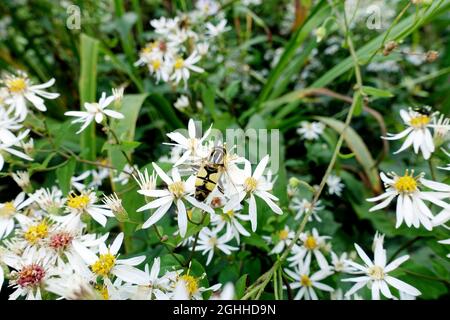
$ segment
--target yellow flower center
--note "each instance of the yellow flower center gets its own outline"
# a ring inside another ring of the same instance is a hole
[[[304,242],[304,246],[309,250],[314,250],[317,246],[317,242],[314,236],[308,236],[306,240]]]
[[[417,183],[415,179],[407,174],[405,176],[399,177],[396,182],[395,180],[394,186],[397,191],[401,193],[407,193],[414,192],[417,188]]]
[[[308,276],[306,275],[302,275],[300,281],[301,285],[306,287],[310,287],[312,286],[312,282]]]
[[[93,264],[91,266],[92,271],[96,274],[102,276],[107,277],[110,272],[113,267],[114,267],[116,259],[114,255],[108,253],[106,254],[102,254],[100,255],[98,260]]]
[[[234,210],[229,210],[225,212],[225,215],[230,218],[233,218],[234,216]]]
[[[154,60],[152,61],[152,65],[153,69],[157,70],[159,69],[161,65],[161,61],[158,59],[159,60]]]
[[[380,280],[384,279],[384,272],[383,268],[380,267],[375,265],[375,266],[370,267],[367,272],[369,276],[376,280]]]
[[[256,179],[252,177],[247,177],[244,182],[246,192],[252,192],[256,190],[257,189],[257,185],[258,183]]]
[[[34,226],[30,226],[26,232],[24,233],[24,237],[29,243],[33,245],[37,243],[38,241],[47,237],[48,233],[48,228],[49,228],[48,224],[44,221]]]
[[[410,121],[410,125],[416,128],[422,128],[429,124],[430,120],[431,120],[429,116],[425,115],[419,115],[415,117],[413,117]]]
[[[190,296],[191,296],[197,292],[199,288],[197,279],[190,275],[184,275],[179,278],[181,279],[185,282],[186,286],[186,288]]]
[[[14,206],[13,202],[6,202],[2,208],[0,208],[0,217],[5,218],[9,218],[14,215],[15,211],[16,213],[16,209]]]
[[[209,239],[209,243],[210,245],[215,247],[217,244],[217,239],[216,237],[212,237]]]
[[[279,236],[280,240],[286,240],[288,237],[289,231],[285,229],[284,229],[280,231],[279,232]]]
[[[183,195],[185,191],[184,184],[182,181],[178,181],[173,183],[168,186],[169,191],[176,197],[179,198]]]
[[[95,288],[97,291],[101,296],[104,300],[109,300],[109,294],[108,290],[106,286],[101,286],[97,285]]]
[[[88,195],[83,194],[78,196],[70,195],[68,197],[67,204],[70,208],[74,209],[78,209],[78,210],[86,208],[90,201],[90,199]]]
[[[177,58],[174,64],[174,68],[176,69],[180,69],[184,67],[184,59],[180,58]]]
[[[14,78],[5,81],[6,85],[11,93],[19,93],[23,92],[26,88],[27,84],[26,83],[25,78]]]

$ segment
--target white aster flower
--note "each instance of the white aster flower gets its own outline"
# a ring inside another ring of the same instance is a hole
[[[234,251],[238,250],[240,248],[231,246],[227,244],[232,238],[230,233],[226,233],[219,237],[217,232],[213,231],[208,228],[203,228],[200,232],[198,242],[198,244],[195,249],[197,251],[202,251],[203,256],[204,255],[208,254],[206,264],[207,266],[211,262],[214,255],[214,252],[216,248],[218,249],[227,255],[229,255]]]
[[[172,299],[177,300],[186,300],[190,299],[197,300],[202,300],[203,298],[202,294],[207,291],[216,291],[220,289],[221,285],[220,283],[207,288],[200,286],[200,280],[203,278],[196,278],[188,273],[183,275],[179,275],[174,285],[174,292]]]
[[[190,118],[188,125],[188,137],[183,136],[180,132],[173,132],[166,134],[170,139],[176,142],[176,144],[170,143],[165,143],[167,144],[182,148],[184,151],[181,157],[175,162],[174,166],[177,166],[188,161],[194,161],[199,160],[207,156],[208,150],[202,144],[209,135],[211,131],[211,127],[207,130],[201,138],[197,138],[197,132],[194,120]]]
[[[148,173],[147,167],[142,174],[139,170],[136,170],[138,175],[137,178],[134,174],[133,177],[139,186],[140,188],[137,193],[143,194],[144,191],[148,191],[155,190],[156,188],[156,182],[157,176],[155,172],[152,172],[151,177]]]
[[[71,111],[65,112],[65,116],[70,116],[77,117],[77,119],[73,120],[72,123],[83,123],[83,124],[77,134],[78,134],[88,127],[94,120],[98,123],[102,122],[105,116],[117,119],[122,119],[124,118],[123,114],[113,110],[108,109],[108,107],[115,99],[114,95],[107,97],[105,92],[103,92],[99,102],[91,103],[85,103],[84,107],[87,111]]]
[[[297,198],[293,198],[292,200],[291,209],[297,212],[294,218],[296,220],[300,220],[303,215],[307,213],[308,213],[311,209],[312,213],[309,218],[308,221],[312,221],[314,217],[315,221],[321,222],[322,221],[318,214],[317,213],[325,208],[321,205],[321,201],[319,200],[314,204],[306,199],[304,198],[301,200]]]
[[[341,182],[341,178],[335,175],[330,175],[327,179],[326,183],[328,187],[328,192],[330,195],[335,194],[338,196],[341,196],[342,192],[343,189],[345,185]]]
[[[301,123],[301,127],[297,129],[297,132],[303,139],[308,140],[318,140],[321,135],[322,135],[325,128],[324,124],[320,122],[312,122],[302,121]]]
[[[273,189],[273,184],[267,181],[267,180],[263,175],[265,169],[269,161],[269,157],[267,154],[259,163],[252,175],[251,165],[249,161],[245,161],[244,171],[232,179],[238,181],[239,185],[236,187],[237,191],[237,196],[225,205],[224,211],[227,211],[234,208],[243,201],[244,198],[248,197],[249,205],[249,213],[252,229],[255,233],[257,226],[257,209],[255,195],[264,201],[275,213],[280,215],[283,213],[281,209],[274,201],[278,201],[277,197],[268,192]]]
[[[420,149],[425,160],[429,159],[435,148],[432,135],[430,131],[432,118],[434,116],[423,114],[413,110],[411,108],[407,111],[402,109],[400,112],[401,117],[407,127],[405,130],[397,134],[388,134],[388,136],[381,138],[388,140],[398,140],[407,137],[401,148],[393,153],[396,154],[405,150],[411,146],[413,146],[414,151],[417,155]]]
[[[335,290],[331,287],[321,282],[319,282],[332,274],[331,270],[320,270],[311,275],[310,268],[310,262],[311,257],[309,255],[301,265],[295,267],[294,271],[288,269],[284,269],[287,275],[291,277],[295,281],[289,285],[291,289],[296,289],[300,288],[296,295],[295,294],[294,300],[299,300],[304,298],[306,300],[318,300],[318,297],[314,289],[328,292],[332,292]]]
[[[295,232],[290,230],[288,226],[285,226],[285,228],[281,230],[279,230],[276,234],[278,241],[277,243],[269,253],[269,255],[275,254],[279,254],[284,251],[285,248],[291,243],[295,236]],[[272,241],[271,237],[262,237],[268,240]]]
[[[26,100],[30,101],[34,106],[34,107],[40,111],[45,112],[47,109],[42,98],[51,99],[56,99],[60,95],[57,93],[51,93],[43,90],[53,85],[55,82],[54,78],[43,84],[33,85],[27,74],[23,72],[20,72],[16,75],[7,75],[2,81],[6,86],[10,94],[9,98],[7,98],[5,102],[13,107],[16,116],[22,121],[26,118],[28,112],[26,104]]]
[[[24,153],[15,149],[14,147],[19,144],[21,140],[22,140],[28,135],[29,131],[30,130],[25,130],[25,131],[18,135],[15,140],[11,141],[8,143],[0,143],[0,171],[2,170],[5,162],[4,155],[2,154],[7,153],[17,156],[18,157],[25,160],[32,161],[33,159]]]
[[[432,225],[431,220],[433,216],[430,209],[425,205],[424,200],[431,202],[445,209],[449,209],[450,205],[441,200],[450,197],[450,186],[423,178],[423,174],[414,177],[414,171],[409,174],[407,170],[404,176],[399,176],[392,172],[389,177],[383,173],[379,174],[384,183],[386,192],[376,197],[367,199],[367,201],[373,202],[383,200],[383,201],[369,210],[371,212],[387,207],[395,198],[397,200],[396,209],[396,228],[398,228],[404,220],[408,227],[414,226],[415,228],[419,228],[421,224],[428,230],[432,230]],[[419,188],[423,186],[434,191],[421,191]]]
[[[170,275],[165,275],[159,278],[160,268],[160,258],[158,257],[153,260],[153,264],[150,270],[148,263],[145,267],[145,271],[142,275],[142,278],[138,284],[138,287],[134,297],[134,299],[143,300],[168,300],[169,296],[165,293],[171,290],[171,280]]]
[[[175,81],[177,85],[182,79],[187,87],[187,81],[190,76],[190,72],[203,73],[205,70],[195,65],[201,58],[201,57],[195,50],[189,57],[185,59],[181,57],[175,58],[172,62],[173,68],[173,72],[170,79]]]
[[[417,296],[421,294],[417,289],[406,283],[389,275],[389,273],[398,268],[403,263],[409,259],[409,255],[402,256],[387,264],[386,250],[383,247],[383,242],[377,240],[374,253],[374,262],[370,259],[360,246],[355,243],[355,247],[360,257],[363,260],[364,266],[349,260],[347,263],[357,269],[362,276],[344,279],[341,281],[352,282],[356,282],[354,286],[345,294],[349,296],[361,289],[366,285],[370,286],[373,300],[380,300],[380,291],[387,299],[392,299],[393,296],[389,289],[389,285],[403,292],[413,296]]]
[[[20,219],[23,215],[21,210],[25,208],[34,202],[34,198],[32,197],[25,200],[26,196],[24,192],[20,192],[13,201],[2,203],[0,203],[0,239],[7,236],[11,233],[14,228],[16,219]]]
[[[175,108],[179,110],[182,110],[186,108],[190,105],[188,97],[184,95],[181,95],[176,101],[174,105]]]
[[[26,171],[17,171],[11,175],[13,179],[22,190],[28,190],[31,186],[30,180],[30,176],[28,172]]]
[[[351,273],[356,270],[346,262],[350,259],[347,253],[345,252],[338,256],[335,252],[331,251],[331,255],[332,261],[331,259],[332,266],[335,272],[338,272]]]
[[[291,256],[286,259],[290,262],[290,266],[300,265],[304,264],[304,261],[311,259],[311,255],[314,255],[320,268],[324,270],[331,269],[325,257],[321,251],[326,245],[326,240],[332,238],[328,236],[320,236],[316,228],[313,228],[311,233],[302,233],[300,236],[300,240],[302,241],[302,245],[295,244],[291,252]]]
[[[150,197],[156,197],[157,199],[152,201],[138,209],[137,211],[141,212],[145,210],[158,208],[147,221],[143,224],[142,228],[144,229],[148,228],[157,222],[166,214],[173,204],[175,204],[177,208],[178,224],[181,236],[184,237],[187,230],[187,214],[186,207],[183,200],[188,202],[195,207],[196,207],[209,213],[214,213],[213,209],[203,203],[201,203],[191,196],[195,190],[195,182],[196,176],[191,176],[185,181],[181,180],[181,178],[177,168],[172,168],[172,179],[155,163],[152,163],[155,170],[159,176],[167,185],[167,189],[161,190],[142,190],[141,194]]]
[[[107,221],[107,217],[114,217],[114,215],[110,209],[105,205],[100,205],[95,203],[98,201],[97,197],[93,191],[83,191],[80,195],[70,194],[68,197],[66,205],[66,211],[69,212],[69,215],[62,217],[68,220],[72,219],[72,217],[77,217],[75,218],[80,219],[82,214],[87,214],[104,227]]]
[[[226,19],[222,19],[216,26],[213,24],[209,22],[207,22],[205,26],[207,30],[206,32],[207,36],[211,37],[212,38],[216,37],[227,31],[228,28],[226,27],[227,23],[227,21]]]
[[[72,243],[75,249],[85,262],[89,265],[91,270],[96,276],[100,276],[104,278],[109,278],[114,275],[115,276],[123,281],[135,284],[138,284],[144,272],[134,267],[140,264],[145,260],[146,256],[141,256],[125,259],[119,259],[119,251],[124,239],[124,234],[120,232],[113,242],[111,246],[107,247],[102,241],[99,246],[99,253],[98,255],[78,242]]]
[[[240,235],[247,237],[251,234],[244,228],[239,220],[248,221],[249,219],[248,215],[239,214],[240,206],[238,209],[225,211],[221,214],[211,214],[211,223],[214,227],[214,232],[220,232],[225,228],[227,233],[231,234],[236,240],[239,245],[240,242]]]

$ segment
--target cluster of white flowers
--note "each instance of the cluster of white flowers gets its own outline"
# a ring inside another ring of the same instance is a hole
[[[198,0],[196,3],[196,9],[172,18],[161,17],[150,21],[151,26],[154,28],[155,38],[144,47],[140,52],[139,59],[135,64],[137,66],[146,66],[150,74],[154,76],[157,82],[162,81],[172,83],[176,85],[183,81],[187,89],[187,82],[190,77],[191,72],[201,73],[205,70],[197,65],[201,59],[209,53],[214,52],[214,39],[227,30],[226,26],[227,22],[220,10],[220,6],[218,2],[214,0]],[[216,25],[209,21],[212,17],[219,21]]]
[[[30,155],[33,150],[33,140],[24,141],[29,136],[30,129],[23,130],[23,123],[30,112],[28,105],[33,105],[38,111],[45,112],[47,109],[43,98],[50,99],[55,99],[60,95],[56,93],[51,93],[44,90],[54,84],[55,80],[53,79],[43,84],[35,85],[25,72],[19,71],[15,74],[5,74],[0,81],[0,170],[2,170],[5,162],[5,157],[10,155],[18,157],[25,160],[32,161]]]
[[[86,221],[92,219],[105,226],[107,219],[125,210],[122,206],[121,201],[115,194],[104,199],[104,204],[98,204],[97,194],[92,191],[85,191],[78,195],[72,194],[64,198],[61,191],[55,186],[50,189],[40,189],[33,193],[26,194],[22,192],[12,201],[0,204],[0,289],[6,279],[13,290],[9,299],[59,299],[138,299],[142,300],[159,299],[202,299],[202,293],[206,291],[216,291],[220,289],[220,284],[207,288],[200,286],[201,277],[194,277],[181,268],[167,271],[160,276],[160,258],[155,258],[152,267],[146,264],[143,270],[137,267],[147,260],[145,256],[122,258],[119,252],[124,239],[124,234],[120,232],[108,246],[109,233],[101,234],[90,233]],[[231,299],[235,292],[228,290],[223,298]]]
[[[200,136],[194,122],[191,118],[189,122],[187,136],[177,132],[168,133],[168,137],[175,142],[169,144],[182,155],[173,159],[170,175],[163,171],[157,164],[153,163],[154,172],[151,176],[154,180],[148,184],[149,176],[147,171],[139,177],[136,177],[141,187],[137,192],[150,201],[137,211],[155,210],[141,228],[148,228],[163,218],[171,209],[175,207],[179,229],[179,235],[184,238],[186,234],[195,210],[210,215],[210,226],[205,226],[199,234],[198,245],[195,249],[208,256],[206,264],[210,264],[216,248],[226,254],[239,249],[227,243],[234,241],[239,246],[241,236],[248,237],[250,233],[243,224],[250,220],[251,230],[256,232],[257,224],[257,207],[255,197],[262,199],[276,215],[283,212],[274,201],[278,200],[271,192],[273,185],[270,175],[265,176],[264,172],[269,160],[269,156],[264,157],[252,173],[251,164],[248,160],[233,153],[224,146],[218,146],[207,140],[212,128],[206,131],[204,135]],[[196,173],[202,166],[207,165],[211,154],[218,147],[225,151],[222,161],[218,168],[219,179],[204,201],[199,201],[195,196],[198,179]],[[183,241],[184,246],[195,242],[193,235]],[[160,178],[164,184],[164,188],[157,188],[156,176]],[[243,214],[245,199],[248,204],[247,214]],[[184,179],[179,172],[186,172],[188,176]]]

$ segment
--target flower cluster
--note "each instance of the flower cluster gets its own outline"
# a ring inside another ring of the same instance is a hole
[[[19,71],[15,74],[5,74],[0,81],[0,171],[3,167],[5,162],[5,156],[9,155],[18,157],[29,161],[33,160],[30,156],[33,150],[33,140],[31,139],[26,143],[26,139],[29,135],[30,129],[24,129],[23,123],[30,112],[28,105],[32,104],[37,111],[46,112],[45,99],[56,99],[60,94],[47,92],[45,89],[50,88],[55,82],[54,78],[43,84],[34,84],[25,72]],[[15,160],[7,158],[7,162]]]
[[[214,40],[226,30],[227,21],[222,16],[219,3],[214,0],[202,0],[196,2],[196,9],[192,11],[181,14],[173,18],[162,17],[158,19],[151,20],[150,24],[154,29],[155,36],[140,52],[138,61],[136,61],[135,66],[146,66],[150,74],[154,76],[157,82],[161,81],[172,83],[176,85],[183,81],[186,89],[191,72],[199,73],[203,73],[205,70],[197,65],[203,57],[214,52],[215,48]],[[215,17],[219,21],[216,25],[209,21],[210,17]]]

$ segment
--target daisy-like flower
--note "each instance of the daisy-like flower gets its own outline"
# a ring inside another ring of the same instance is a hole
[[[107,217],[114,217],[113,212],[106,205],[102,205],[96,204],[97,200],[97,197],[93,191],[85,191],[78,195],[72,193],[68,196],[66,204],[66,210],[70,214],[64,217],[66,219],[70,219],[73,217],[77,217],[79,220],[83,214],[87,214],[104,227],[107,221]]]
[[[312,122],[302,121],[301,123],[301,127],[297,129],[297,132],[303,139],[308,140],[318,140],[323,133],[325,126],[323,123],[319,122]]]
[[[240,235],[247,237],[251,234],[244,228],[239,220],[248,221],[249,219],[248,215],[239,214],[240,206],[238,209],[225,211],[221,214],[211,214],[211,222],[214,227],[214,232],[218,233],[219,232],[226,228],[226,233],[232,234],[233,239],[234,237],[239,245],[240,242]]]
[[[206,33],[209,37],[213,38],[218,36],[227,31],[227,26],[226,28],[227,22],[227,20],[226,19],[222,19],[217,25],[215,25],[209,22],[207,22],[205,26],[207,30]]]
[[[120,183],[121,185],[125,185],[128,184],[129,181],[131,176],[135,171],[138,172],[138,168],[135,164],[133,167],[131,166],[127,163],[122,170],[118,175],[118,176],[113,178],[113,182]]]
[[[227,233],[219,237],[216,232],[207,228],[203,228],[199,235],[198,244],[195,249],[197,251],[202,251],[203,256],[204,255],[208,254],[206,264],[207,266],[211,262],[214,255],[214,252],[216,248],[218,249],[227,255],[229,255],[234,251],[238,250],[239,248],[231,246],[227,244],[231,239],[231,234]]]
[[[99,244],[99,253],[98,255],[89,249],[79,243],[72,243],[75,249],[85,262],[89,265],[91,270],[96,276],[100,276],[104,278],[108,278],[115,276],[123,281],[136,284],[139,284],[140,280],[142,277],[144,272],[134,267],[140,264],[145,260],[146,256],[139,256],[127,259],[119,259],[119,251],[124,239],[124,234],[120,233],[113,242],[111,246],[107,247],[103,242]]]
[[[145,267],[145,271],[142,275],[142,278],[138,286],[136,293],[134,298],[141,300],[151,300],[155,298],[158,300],[168,300],[169,296],[165,293],[171,290],[171,280],[169,276],[165,276],[159,277],[160,269],[160,258],[156,257],[153,262],[152,268],[150,269],[148,263]]]
[[[61,208],[63,208],[64,204],[66,201],[61,190],[54,186],[50,189],[42,188],[36,191],[33,195],[34,200],[42,210],[50,214],[55,214],[59,213]]]
[[[83,124],[77,134],[78,134],[88,127],[94,120],[98,123],[102,122],[105,116],[117,119],[122,119],[124,118],[123,114],[113,110],[108,109],[108,107],[115,99],[114,95],[107,97],[105,92],[103,92],[99,102],[91,103],[85,103],[84,107],[87,111],[71,111],[65,112],[65,116],[72,116],[78,118],[74,120],[73,119],[72,123],[83,123]]]
[[[79,192],[83,192],[86,188],[85,184],[82,182],[86,179],[91,175],[93,170],[89,170],[84,172],[78,176],[72,176],[71,179],[71,186]]]
[[[279,230],[276,234],[278,241],[277,243],[269,253],[269,255],[281,253],[291,242],[295,236],[295,232],[290,230],[288,226],[285,226],[285,228],[281,230]],[[271,242],[272,242],[272,238],[270,237],[262,237]]]
[[[188,97],[184,95],[181,95],[176,101],[174,105],[175,108],[179,110],[182,110],[186,108],[190,105]]]
[[[343,188],[346,186],[341,182],[341,178],[335,175],[330,175],[327,179],[326,183],[328,187],[328,192],[330,195],[335,194],[338,196],[341,196]]]
[[[15,260],[15,263],[9,266],[16,270],[11,273],[11,277],[10,284],[15,290],[9,297],[10,300],[16,300],[24,295],[26,300],[42,300],[41,290],[45,287],[48,280],[58,272],[48,263],[48,258],[41,253],[36,252],[32,254],[25,255],[20,259]]]
[[[350,259],[347,253],[347,252],[342,253],[339,257],[335,252],[331,251],[331,256],[332,260],[331,261],[333,269],[336,273],[337,272],[351,273],[356,270],[346,262]]]
[[[306,300],[318,300],[318,297],[314,289],[328,292],[332,292],[335,290],[328,285],[319,282],[332,274],[331,270],[320,270],[311,275],[310,268],[310,264],[311,258],[309,255],[301,265],[295,267],[294,271],[288,269],[284,269],[287,275],[291,277],[295,281],[292,283],[290,283],[290,288],[294,290],[300,288],[296,295],[295,294],[294,300],[299,300],[304,298]]]
[[[12,142],[14,143],[16,139],[16,135],[14,133],[22,128],[22,125],[18,122],[20,122],[18,118],[14,118],[10,117],[11,109],[7,111],[6,109],[2,108],[1,103],[0,106],[0,142],[3,143],[8,144]]]
[[[177,84],[182,80],[184,81],[186,88],[187,86],[187,81],[190,77],[190,72],[203,73],[205,70],[195,65],[195,64],[200,61],[201,57],[195,50],[189,57],[185,59],[181,57],[175,58],[172,62],[173,72],[170,78],[172,80]]]
[[[31,191],[32,187],[30,181],[30,176],[28,172],[26,171],[17,171],[11,175],[13,179],[22,190],[27,191]]]
[[[139,186],[140,188],[137,193],[143,194],[144,191],[151,191],[156,189],[156,182],[157,176],[155,172],[152,172],[152,175],[150,176],[147,169],[146,168],[142,174],[139,170],[136,170],[138,176],[133,175],[133,177]]]
[[[24,139],[28,134],[30,130],[25,130],[25,131],[18,135],[16,139],[7,143],[0,143],[0,171],[2,170],[4,165],[5,161],[3,153],[8,153],[12,155],[14,155],[20,158],[25,160],[32,161],[33,159],[24,153],[15,149],[14,147],[19,144],[20,144],[20,141]]]
[[[415,111],[410,108],[408,111],[402,109],[400,112],[401,117],[407,127],[405,130],[397,134],[388,134],[388,136],[381,138],[388,140],[398,140],[407,137],[401,148],[393,153],[396,154],[405,150],[411,146],[413,146],[414,151],[417,155],[420,149],[425,160],[429,159],[435,148],[432,135],[430,129],[432,126],[432,115],[423,114],[419,112]]]
[[[318,212],[324,209],[324,206],[321,206],[321,201],[319,200],[314,204],[306,199],[305,198],[301,200],[297,198],[293,198],[292,200],[291,209],[297,212],[294,218],[296,220],[300,220],[303,215],[307,213],[308,213],[311,209],[312,213],[309,218],[308,221],[312,221],[314,217],[315,221],[321,222],[322,221],[318,214]]]
[[[311,259],[311,255],[314,254],[315,257],[320,268],[324,270],[330,268],[326,259],[321,250],[326,244],[326,240],[332,238],[328,236],[320,236],[317,229],[313,228],[312,233],[302,233],[300,236],[300,240],[302,241],[302,245],[294,245],[292,251],[292,255],[286,260],[290,261],[290,266],[299,265],[303,264],[306,259]]]
[[[219,3],[217,1],[213,0],[197,0],[195,5],[197,9],[205,15],[207,16],[214,15],[219,11],[220,7]]]
[[[371,212],[387,207],[395,198],[397,200],[396,209],[396,228],[398,228],[404,220],[408,227],[414,226],[415,228],[419,228],[421,224],[428,230],[432,230],[432,225],[431,220],[433,216],[430,209],[425,205],[424,200],[432,203],[445,209],[450,209],[450,205],[441,200],[450,197],[450,186],[440,183],[425,179],[423,173],[415,176],[412,170],[410,174],[407,170],[404,176],[399,176],[392,172],[389,177],[383,173],[379,173],[386,189],[384,193],[376,197],[367,199],[368,202],[383,201],[369,210]],[[434,191],[420,191],[421,186],[429,188]]]
[[[8,90],[10,95],[5,102],[13,107],[16,116],[22,121],[26,118],[28,112],[26,104],[27,100],[33,104],[35,108],[44,113],[47,109],[42,98],[51,99],[56,99],[60,95],[57,93],[52,93],[42,90],[51,87],[55,82],[54,78],[43,84],[33,85],[27,74],[23,72],[18,72],[17,75],[7,75],[2,81]]]
[[[240,184],[236,187],[237,191],[237,196],[226,204],[224,210],[227,211],[234,208],[243,201],[244,198],[248,197],[249,205],[249,215],[251,223],[252,231],[255,232],[257,227],[257,209],[255,195],[264,201],[275,213],[280,215],[283,213],[281,209],[274,201],[278,201],[277,197],[268,192],[273,189],[273,184],[267,181],[267,179],[262,175],[269,161],[269,157],[267,154],[259,163],[252,175],[251,165],[249,161],[245,161],[244,171],[239,176],[233,177]]]
[[[178,275],[178,276],[174,285],[174,290],[172,299],[177,300],[185,300],[189,299],[198,300],[203,300],[203,293],[209,291],[214,291],[212,292],[218,291],[221,287],[220,283],[207,288],[200,286],[200,281],[202,277],[198,278],[193,276],[188,273],[182,275]]]
[[[171,145],[182,148],[184,150],[182,156],[175,162],[174,166],[177,166],[188,161],[193,161],[201,159],[207,156],[207,151],[203,144],[205,140],[209,135],[211,131],[211,126],[201,138],[197,138],[197,132],[194,120],[190,119],[188,123],[188,137],[183,136],[180,132],[171,132],[166,135],[177,144],[169,143],[165,144]]]
[[[374,261],[371,260],[360,246],[355,243],[355,247],[360,257],[363,260],[364,266],[349,260],[346,262],[358,270],[356,272],[362,274],[362,276],[344,279],[341,281],[351,282],[355,282],[355,284],[346,294],[346,296],[350,296],[368,284],[371,289],[373,300],[380,300],[380,293],[388,299],[392,299],[393,296],[389,289],[389,285],[403,292],[413,296],[417,296],[421,294],[417,289],[406,283],[389,275],[389,273],[398,268],[403,263],[409,259],[409,255],[402,256],[387,264],[386,250],[383,247],[383,241],[376,241],[374,253]]]
[[[4,203],[0,203],[0,239],[7,237],[11,233],[14,228],[16,219],[20,219],[22,215],[21,210],[25,208],[35,201],[33,197],[31,197],[25,200],[26,195],[23,191],[17,195],[17,197],[12,201]]]
[[[196,176],[191,176],[185,181],[182,180],[177,168],[172,168],[172,179],[155,163],[151,163],[159,176],[167,185],[167,189],[161,190],[142,190],[140,193],[146,196],[158,198],[141,207],[136,211],[141,212],[145,210],[158,208],[147,221],[143,224],[142,228],[144,229],[148,228],[160,220],[169,210],[174,203],[177,208],[178,223],[180,234],[183,238],[185,236],[187,229],[187,212],[184,200],[190,203],[191,205],[209,213],[214,213],[213,209],[205,204],[198,201],[190,195],[195,192],[195,182]]]

